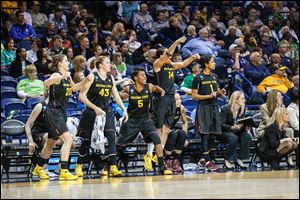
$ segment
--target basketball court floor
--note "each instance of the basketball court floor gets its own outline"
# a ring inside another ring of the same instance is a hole
[[[44,199],[55,198],[62,199],[66,198],[71,199],[90,199],[97,198],[108,199],[113,198],[117,199],[142,198],[164,198],[169,199],[176,198],[180,199],[203,198],[207,199],[224,198],[235,199],[254,198],[287,199],[299,199],[299,170],[284,170],[280,171],[258,171],[254,172],[248,171],[217,173],[207,173],[199,174],[191,172],[186,172],[182,175],[160,176],[142,176],[114,178],[109,178],[105,177],[89,179],[85,177],[74,181],[62,181],[54,180],[32,181],[13,183],[1,183],[1,199],[11,198],[22,199]]]

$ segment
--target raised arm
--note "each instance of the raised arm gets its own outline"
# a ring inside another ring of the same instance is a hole
[[[178,70],[178,69],[186,67],[195,60],[199,60],[200,59],[200,55],[199,54],[195,54],[181,62],[178,62],[172,63],[172,65],[174,68],[174,70]]]
[[[88,83],[91,79],[91,77],[93,73],[90,73],[85,79],[80,82],[76,84],[74,83],[70,75],[71,85],[72,91],[75,92],[81,90],[82,87]]]
[[[159,71],[159,70],[166,62],[167,57],[172,57],[173,54],[178,44],[183,43],[186,41],[186,37],[184,36],[180,38],[175,41],[166,52],[166,56],[162,56],[156,60],[153,64],[154,71]]]

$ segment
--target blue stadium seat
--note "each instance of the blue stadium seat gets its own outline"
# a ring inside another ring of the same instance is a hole
[[[9,76],[9,74],[7,70],[1,70],[1,79],[2,77],[3,76]]]
[[[21,99],[15,98],[5,98],[7,99],[2,99],[1,102],[1,108],[4,109],[5,113],[6,117],[10,111],[15,110],[24,110],[26,109],[26,105]]]
[[[187,110],[192,111],[196,108],[197,108],[198,102],[196,100],[190,99],[186,99],[188,100],[184,100],[182,103],[182,104]]]
[[[1,99],[10,98],[18,98],[16,91],[5,91],[1,90]]]
[[[11,87],[16,88],[16,87],[18,83],[16,80],[1,80],[1,86],[7,86]]]
[[[24,75],[23,75],[17,78],[19,83],[20,79],[21,80],[28,78]]]
[[[21,121],[26,124],[27,121],[30,115],[26,114],[20,114],[13,116],[13,119],[17,119],[17,120]]]
[[[16,92],[16,88],[8,86],[1,86],[1,92]]]
[[[31,41],[27,40],[24,40],[19,42],[19,47],[21,48],[25,48],[26,50],[27,51],[31,49]]]

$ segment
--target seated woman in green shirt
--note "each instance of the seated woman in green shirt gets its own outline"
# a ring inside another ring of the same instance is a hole
[[[3,66],[4,70],[5,69],[9,67],[10,67],[12,61],[16,60],[16,50],[14,48],[14,44],[15,44],[13,39],[12,38],[8,38],[5,43],[4,45],[4,49],[5,50],[1,51],[1,70]]]
[[[201,71],[201,67],[200,64],[195,62],[196,63],[192,63],[192,74],[186,76],[182,82],[180,88],[183,91],[190,95],[191,95],[192,91],[192,84],[194,77],[198,75]]]
[[[32,64],[33,65],[27,65],[25,69],[25,75],[27,78],[20,80],[17,86],[17,93],[19,97],[19,98],[27,100],[25,99],[30,98],[44,98],[44,96],[45,88],[42,80],[37,79],[37,71],[36,67]]]

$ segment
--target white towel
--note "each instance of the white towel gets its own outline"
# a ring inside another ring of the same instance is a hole
[[[91,141],[91,147],[94,149],[100,150],[104,155],[105,151],[105,143],[107,142],[107,138],[104,135],[104,130],[106,119],[106,115],[104,114],[105,115],[100,115],[96,117],[94,124],[94,127],[92,132]]]

